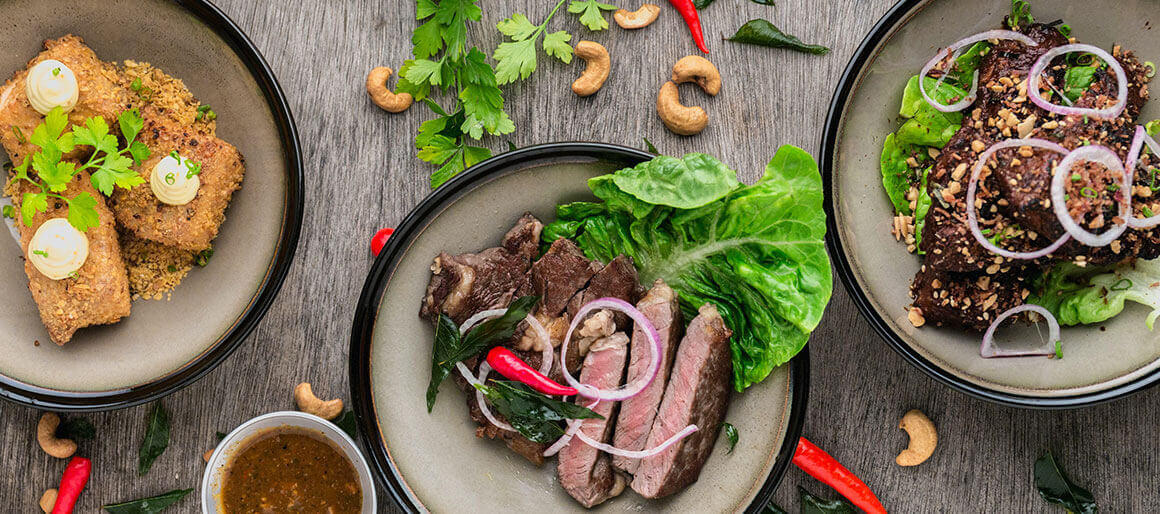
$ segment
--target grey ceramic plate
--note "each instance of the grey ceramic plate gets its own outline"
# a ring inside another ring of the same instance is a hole
[[[885,137],[899,126],[897,112],[905,80],[916,74],[935,51],[963,37],[997,27],[1010,9],[1010,0],[909,0],[898,3],[877,25],[853,57],[834,97],[821,150],[822,167],[827,189],[826,205],[830,223],[830,245],[836,268],[865,316],[885,339],[909,361],[941,381],[970,394],[1008,404],[1037,407],[1074,407],[1114,399],[1160,381],[1160,335],[1149,332],[1144,325],[1145,310],[1135,307],[1101,326],[1064,329],[1064,360],[1036,358],[982,359],[979,355],[980,335],[933,327],[915,328],[907,321],[908,287],[921,262],[890,237],[892,209],[880,183],[879,156]],[[1101,1],[1034,0],[1033,15],[1040,21],[1063,19],[1081,41],[1108,48],[1117,43],[1136,51],[1143,61],[1160,59],[1160,41],[1149,29],[1157,12],[1154,0]],[[1142,121],[1160,116],[1155,99],[1143,110]]]
[[[460,512],[584,512],[557,484],[554,458],[539,470],[498,442],[478,439],[464,405],[464,394],[445,383],[433,412],[426,412],[425,391],[430,371],[432,327],[418,318],[418,308],[430,276],[429,265],[440,250],[458,254],[497,245],[502,236],[526,210],[546,221],[553,221],[555,204],[592,198],[586,180],[652,158],[642,151],[595,143],[563,143],[526,148],[485,161],[446,184],[421,203],[398,228],[373,266],[360,300],[352,336],[351,371],[352,394],[376,472],[397,503],[407,511]],[[611,511],[658,512],[760,512],[789,464],[801,430],[805,408],[809,358],[805,350],[789,364],[778,369],[762,383],[733,398],[727,418],[743,434],[734,453],[727,455],[721,440],[695,485],[663,501],[648,501],[629,491],[600,508]]]
[[[19,70],[42,49],[41,41],[68,33],[80,35],[104,61],[145,60],[180,78],[200,100],[213,106],[218,115],[218,136],[236,145],[248,160],[243,189],[234,196],[208,268],[193,270],[169,301],[134,301],[132,315],[117,325],[81,330],[64,348],[50,343],[27,287],[19,245],[4,233],[0,240],[0,290],[6,293],[0,309],[0,396],[20,403],[55,409],[96,410],[128,406],[162,396],[199,378],[227,357],[257,324],[276,294],[292,261],[302,217],[303,183],[297,136],[293,120],[276,80],[256,49],[227,17],[206,1],[122,0],[0,1],[0,19],[7,20],[0,34],[0,76]]]

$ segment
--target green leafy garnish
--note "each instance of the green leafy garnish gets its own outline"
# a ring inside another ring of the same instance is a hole
[[[180,490],[175,490],[156,496],[116,504],[106,505],[102,507],[107,512],[113,514],[155,514],[180,501],[186,497],[194,489],[184,489]]]
[[[207,121],[214,121],[217,117],[216,112],[208,105],[200,105],[197,109],[197,113],[195,117],[195,121],[200,121],[203,119]]]
[[[46,251],[40,250],[33,250],[32,254],[37,255],[48,259],[49,255]]]
[[[77,440],[93,440],[96,432],[94,427],[90,421],[84,418],[78,417],[70,417],[61,422],[54,435],[58,438]]]
[[[1007,27],[1014,31],[1018,31],[1034,23],[1034,19],[1031,13],[1031,8],[1030,3],[1026,0],[1012,0],[1012,5],[1011,14],[1005,20]]]
[[[716,0],[693,0],[694,7],[698,10],[702,10],[713,4]]]
[[[801,508],[800,512],[803,514],[854,514],[856,511],[852,505],[841,499],[827,500],[812,494],[803,487],[798,486],[801,502]]]
[[[1037,459],[1034,465],[1034,476],[1036,487],[1041,497],[1049,503],[1060,505],[1070,512],[1077,514],[1093,514],[1098,512],[1098,506],[1091,492],[1073,483],[1059,465],[1051,452],[1047,451]]]
[[[817,55],[823,55],[829,52],[828,47],[812,44],[806,44],[796,37],[784,33],[769,21],[762,19],[755,19],[746,23],[732,36],[727,39],[734,42],[777,48],[784,48]]]
[[[727,422],[722,424],[722,431],[728,442],[728,448],[727,453],[731,454],[733,451],[739,439],[739,434],[735,426]]]
[[[356,416],[353,411],[348,409],[333,421],[333,423],[353,439],[356,439],[358,433]]]
[[[655,155],[659,155],[659,152],[654,144],[647,138],[643,138],[643,143],[644,141],[646,151],[650,153]]]
[[[9,219],[15,219],[15,208],[11,205],[5,205],[2,209],[2,217]]]
[[[560,237],[573,238],[589,258],[606,262],[624,253],[635,261],[643,284],[662,278],[680,294],[682,308],[691,318],[704,303],[714,303],[733,332],[731,340],[735,389],[740,391],[764,379],[773,369],[798,354],[817,325],[832,292],[832,274],[823,241],[826,229],[822,200],[822,184],[816,163],[806,151],[790,146],[782,146],[769,163],[762,178],[750,186],[739,184],[724,194],[690,191],[685,182],[663,172],[651,176],[654,181],[668,182],[636,190],[642,199],[621,188],[617,178],[635,168],[591,179],[588,185],[600,203],[579,202],[557,206],[557,221],[545,227],[541,237],[547,244]],[[696,173],[711,176],[729,168],[708,156],[686,157],[680,161],[701,167]],[[660,203],[671,191],[689,195],[678,208]]]
[[[603,3],[596,0],[572,0],[568,7],[568,12],[572,14],[580,14],[579,21],[591,31],[601,31],[608,28],[609,24],[602,11],[612,11],[618,8],[614,5]]]
[[[1100,68],[1097,66],[1075,66],[1067,69],[1065,73],[1063,95],[1072,103],[1078,100],[1083,93],[1090,87],[1094,80],[1095,72]]]
[[[538,296],[526,296],[514,300],[503,315],[481,323],[461,337],[459,328],[451,318],[443,314],[436,320],[431,376],[426,395],[428,411],[431,411],[435,403],[439,386],[450,373],[457,363],[476,355],[511,338],[518,324],[523,321],[539,300]]]
[[[493,55],[497,63],[495,70],[497,82],[501,85],[528,78],[537,66],[536,41],[544,34],[549,23],[566,0],[560,0],[541,25],[533,25],[525,15],[517,13],[497,24],[497,29],[511,40],[498,45]],[[559,59],[566,64],[572,62],[573,50],[569,42],[573,36],[565,31],[559,31],[544,35],[543,50],[549,55]]]
[[[908,159],[922,155],[914,145],[900,143],[897,139],[896,134],[889,134],[886,138],[880,160],[880,168],[883,186],[889,197],[896,213],[907,215],[912,213],[907,199],[907,195],[916,177],[915,172],[908,164]]]
[[[703,154],[689,154],[681,158],[660,156],[631,168],[623,169],[611,176],[616,187],[634,197],[647,203],[689,209],[699,207],[720,199],[741,185],[735,172],[716,159]]]
[[[141,78],[138,77],[134,79],[130,85],[130,89],[137,93],[140,99],[146,101],[150,101],[152,98],[153,92],[151,88],[143,85]]]
[[[228,434],[225,433],[220,431],[218,431],[214,433],[217,440],[218,442],[222,441]]]
[[[517,382],[492,380],[486,385],[477,385],[476,388],[483,392],[489,403],[522,435],[533,442],[542,443],[551,443],[565,434],[561,422],[571,419],[604,419],[602,416],[578,404],[554,399],[532,390],[528,386]]]
[[[925,219],[932,204],[932,198],[928,191],[928,185],[929,175],[933,168],[928,166],[923,172],[918,189],[918,195],[914,217],[915,217],[915,245],[920,256],[926,254],[921,248],[921,244],[923,237],[923,233],[925,226]]]
[[[1110,270],[1082,268],[1070,263],[1060,264],[1037,280],[1036,287],[1031,290],[1039,292],[1026,301],[1043,306],[1055,315],[1060,324],[1065,326],[1101,323],[1121,313],[1127,301],[1139,303],[1152,309],[1145,321],[1146,326],[1151,330],[1157,317],[1160,317],[1160,287],[1152,287],[1160,281],[1160,260],[1138,260],[1134,265],[1124,264]]]
[[[205,267],[208,265],[210,258],[214,255],[214,250],[211,248],[200,252],[195,255],[195,263],[200,267]]]
[[[154,462],[168,447],[170,436],[170,426],[167,413],[159,400],[152,406],[147,415],[145,436],[140,447],[139,453],[138,472],[140,476],[144,476],[151,468]]]

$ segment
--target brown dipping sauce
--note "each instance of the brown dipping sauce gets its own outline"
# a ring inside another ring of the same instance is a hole
[[[301,428],[281,427],[268,430],[251,437],[230,459],[225,470],[221,497],[222,511],[227,514],[272,513],[295,512],[333,514],[360,513],[362,504],[362,493],[355,468],[346,456],[320,433]]]

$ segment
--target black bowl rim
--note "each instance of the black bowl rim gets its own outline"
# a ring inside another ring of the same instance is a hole
[[[562,142],[531,146],[505,153],[479,163],[455,177],[421,201],[401,222],[373,264],[358,301],[351,335],[350,358],[350,390],[353,407],[374,474],[399,508],[406,512],[422,512],[425,508],[412,502],[400,472],[389,458],[380,432],[371,389],[370,366],[370,352],[378,309],[392,269],[424,223],[450,201],[457,199],[459,193],[526,163],[539,159],[557,159],[563,157],[592,158],[625,162],[629,165],[650,159],[655,155],[636,149],[607,143],[589,142]],[[745,512],[754,514],[763,511],[789,467],[804,425],[809,385],[809,345],[790,361],[791,404],[786,434],[771,471]]]
[[[829,236],[827,243],[836,271],[862,315],[886,342],[907,361],[941,383],[970,396],[1006,406],[1037,409],[1065,409],[1091,406],[1119,399],[1160,383],[1160,369],[1133,381],[1104,390],[1070,396],[1052,397],[1015,394],[972,383],[953,374],[923,356],[907,344],[893,331],[873,305],[855,277],[853,269],[846,255],[834,210],[833,183],[834,159],[845,109],[851,94],[858,86],[859,75],[875,55],[877,45],[908,20],[911,9],[932,0],[902,0],[895,4],[878,22],[862,42],[847,65],[832,99],[827,116],[820,151],[821,166],[824,188],[824,208],[826,212]]]
[[[192,384],[217,367],[237,349],[262,319],[280,290],[292,264],[298,244],[304,212],[304,175],[298,131],[290,107],[272,70],[260,52],[237,25],[223,12],[207,0],[175,0],[207,25],[225,41],[246,66],[263,92],[275,119],[287,162],[287,188],[281,233],[274,257],[263,282],[243,313],[212,347],[180,368],[154,380],[126,388],[95,392],[71,392],[39,387],[0,375],[0,398],[37,409],[67,412],[95,412],[125,408],[156,400]]]

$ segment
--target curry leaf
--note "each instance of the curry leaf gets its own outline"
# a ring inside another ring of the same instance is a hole
[[[181,489],[155,496],[116,504],[106,505],[102,507],[107,512],[113,514],[155,514],[180,501],[186,497],[194,489]]]
[[[356,416],[352,410],[347,410],[332,422],[353,439],[357,438],[358,429]]]
[[[716,0],[693,0],[694,7],[698,10],[702,10],[713,4]]]
[[[800,486],[798,486],[801,502],[801,514],[854,514],[855,510],[853,506],[841,499],[830,500],[826,500],[812,494],[804,488]]]
[[[604,419],[600,415],[578,404],[557,400],[532,390],[524,384],[508,381],[493,381],[488,384],[476,386],[501,415],[523,436],[534,442],[543,443],[551,443],[565,434],[560,422],[570,419]]]
[[[84,418],[76,417],[71,417],[64,420],[58,427],[55,433],[57,438],[80,440],[93,440],[96,432],[94,427],[90,421]]]
[[[739,439],[739,435],[736,427],[729,423],[723,423],[722,428],[724,434],[729,444],[727,453],[732,453]]]
[[[1093,514],[1098,512],[1098,505],[1090,492],[1072,482],[1058,464],[1051,452],[1047,451],[1034,463],[1034,479],[1040,496],[1049,503],[1061,505],[1069,511],[1078,514]]]
[[[754,19],[745,24],[732,36],[728,40],[734,42],[777,48],[784,48],[819,55],[823,55],[829,52],[828,47],[812,44],[806,44],[796,37],[784,33],[769,21],[762,19]]]
[[[154,462],[166,449],[169,443],[170,435],[170,426],[167,413],[159,400],[149,411],[146,420],[146,432],[139,451],[138,474],[143,477],[151,468]]]

